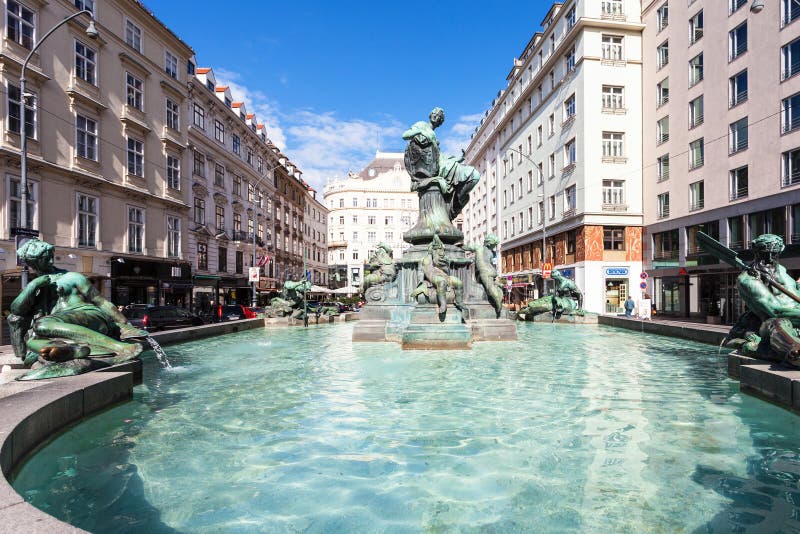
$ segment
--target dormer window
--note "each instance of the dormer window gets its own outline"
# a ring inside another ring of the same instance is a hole
[[[229,108],[231,108],[232,102],[229,98],[226,97],[224,101],[226,106]]]
[[[246,119],[246,118],[244,113],[240,111],[239,115],[241,119],[241,120],[245,121]]]
[[[206,86],[210,91],[214,91],[215,90],[215,86],[213,82],[209,80],[206,81]]]

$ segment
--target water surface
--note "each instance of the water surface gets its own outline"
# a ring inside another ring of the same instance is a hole
[[[145,360],[145,384],[136,388],[133,401],[107,411],[75,427],[48,444],[21,469],[13,485],[30,503],[83,529],[100,532],[662,532],[800,531],[800,426],[796,415],[738,392],[738,383],[727,379],[725,358],[712,346],[603,327],[521,323],[518,343],[477,343],[472,351],[402,351],[395,344],[351,344],[352,325],[247,332],[166,347],[174,369],[162,370],[153,357]]]

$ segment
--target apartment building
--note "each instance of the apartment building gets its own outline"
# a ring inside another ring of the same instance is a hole
[[[305,246],[305,254],[307,265],[306,269],[311,272],[311,282],[322,287],[327,286],[328,272],[327,263],[328,259],[327,242],[328,210],[317,198],[317,192],[312,188],[308,188],[305,210],[304,236]]]
[[[585,294],[584,305],[588,311],[616,313],[629,293],[639,285],[641,266],[642,195],[641,188],[641,39],[640,2],[633,0],[554,3],[540,26],[514,62],[502,89],[474,133],[467,154],[468,161],[480,171],[483,178],[464,211],[463,226],[467,242],[479,241],[490,231],[500,235],[502,262],[498,269],[510,283],[509,299],[516,304],[541,295],[547,289],[542,274],[542,258],[574,281]]]
[[[187,303],[191,278],[185,223],[188,208],[188,185],[180,171],[186,164],[187,127],[180,116],[187,99],[187,67],[194,51],[136,1],[110,0],[104,2],[55,0],[50,2],[9,0],[2,5],[5,10],[0,75],[3,96],[0,100],[0,178],[0,234],[3,304],[5,310],[20,288],[12,228],[23,227],[38,229],[41,238],[56,245],[56,266],[84,273],[103,295],[118,303],[141,302]],[[92,39],[85,32],[89,19],[83,15],[65,24],[41,45],[25,72],[31,97],[26,112],[28,139],[28,221],[20,220],[20,79],[22,63],[36,40],[50,28],[84,8],[94,11],[99,37]]]
[[[304,278],[304,259],[303,254],[306,244],[306,240],[304,236],[305,212],[308,201],[308,194],[309,186],[302,178],[302,172],[282,154],[278,152],[280,165],[275,170],[277,194],[274,200],[275,230],[275,250],[272,263],[268,266],[268,280],[274,279],[276,284],[272,290],[279,290],[285,280],[298,280]]]
[[[411,180],[403,164],[404,153],[378,152],[374,158],[360,173],[350,173],[347,178],[330,182],[324,189],[324,202],[328,210],[328,253],[329,287],[336,288],[348,286],[357,288],[363,279],[364,263],[368,260],[370,251],[376,248],[380,242],[385,242],[392,246],[395,258],[399,258],[410,245],[403,241],[403,234],[415,224],[418,216],[418,195],[411,191]]]
[[[800,4],[793,0],[754,2],[743,0],[642,1],[644,63],[643,72],[643,188],[646,232],[643,245],[651,292],[659,313],[683,317],[721,314],[723,322],[732,323],[744,309],[734,285],[738,271],[720,263],[700,248],[695,236],[701,229],[738,252],[747,249],[751,240],[763,233],[783,235],[787,245],[782,261],[796,278],[800,273],[800,75]]]

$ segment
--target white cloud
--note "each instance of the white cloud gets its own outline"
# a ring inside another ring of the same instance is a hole
[[[465,151],[470,141],[470,137],[483,115],[481,112],[477,114],[465,115],[460,116],[450,128],[448,133],[444,136],[439,134],[440,141],[443,152],[450,155],[460,156],[462,148]]]

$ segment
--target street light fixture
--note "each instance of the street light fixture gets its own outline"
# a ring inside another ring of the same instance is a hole
[[[22,226],[27,228],[28,216],[28,203],[29,199],[27,173],[27,142],[26,109],[33,94],[28,92],[26,87],[27,83],[25,73],[29,62],[42,43],[59,28],[71,20],[85,14],[90,17],[90,22],[84,33],[93,40],[99,37],[99,33],[95,26],[94,15],[92,11],[84,9],[75,13],[64,19],[51,28],[32,48],[23,62],[19,81],[21,98],[20,113],[20,134],[21,140],[20,159],[20,176],[21,200],[20,217]],[[28,284],[28,266],[23,263],[21,277],[22,289]]]
[[[750,10],[755,13],[760,13],[764,8],[764,0],[752,0],[751,3]]]

